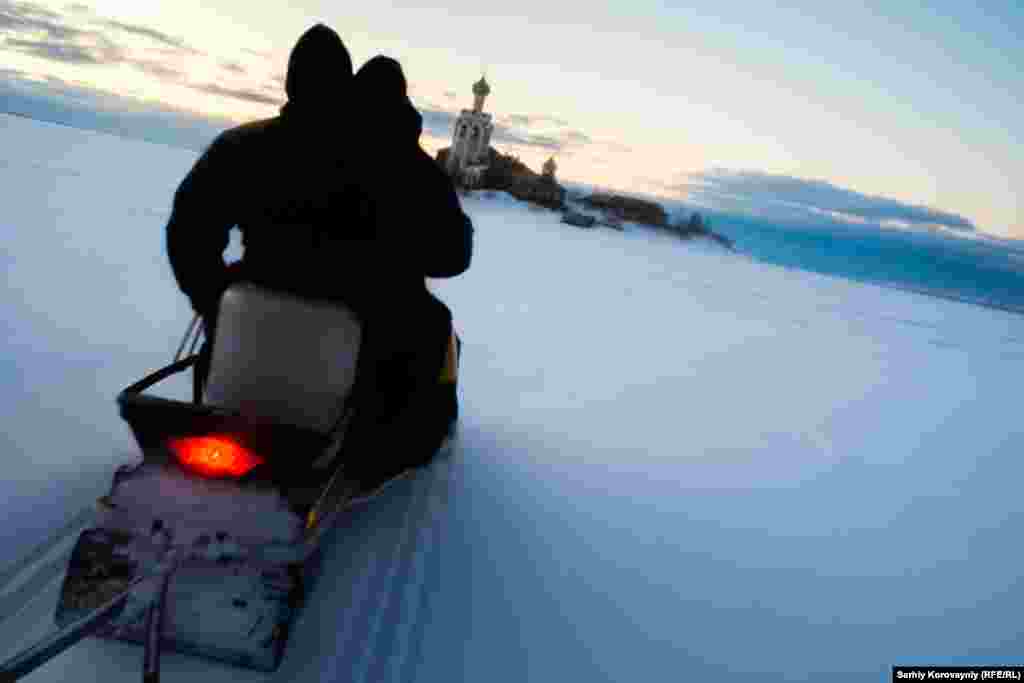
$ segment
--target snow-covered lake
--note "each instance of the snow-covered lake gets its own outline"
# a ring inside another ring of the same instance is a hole
[[[168,654],[163,661],[164,679],[327,681],[722,680],[741,673],[768,680],[887,680],[892,663],[1024,663],[1021,482],[1024,444],[1019,398],[1024,368],[1024,316],[759,263],[713,246],[644,231],[577,230],[502,195],[463,200],[477,228],[475,262],[464,276],[432,285],[454,310],[463,339],[461,438],[453,454],[356,514],[333,537],[315,599],[299,620],[281,670],[271,677]],[[191,316],[166,263],[163,229],[173,191],[195,153],[0,115],[0,165],[4,330],[0,340],[3,410],[0,563],[13,560],[103,492],[114,464],[131,458],[134,445],[112,402],[118,390],[169,360]],[[142,649],[118,643],[86,642],[34,673],[28,681],[136,679]],[[46,628],[56,589],[51,584],[23,614],[0,623],[5,645]]]

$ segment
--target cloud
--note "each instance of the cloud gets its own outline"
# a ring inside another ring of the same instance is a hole
[[[162,79],[178,80],[182,76],[177,70],[153,58],[158,55],[163,61],[180,56],[202,54],[183,40],[151,27],[117,21],[98,17],[86,5],[71,5],[63,14],[30,2],[0,0],[0,48],[58,63],[98,66],[120,64],[127,64]],[[120,40],[126,34],[143,38],[155,46],[148,49],[131,49]]]
[[[438,109],[422,108],[419,110],[423,118],[423,124],[424,130],[440,138],[450,139],[457,116],[450,112]]]
[[[498,118],[499,120],[508,125],[513,125],[528,126],[532,119],[526,115],[505,115]]]
[[[142,60],[131,60],[132,66],[144,72],[166,81],[181,81],[184,77],[182,72],[161,62]]]
[[[43,33],[46,40],[54,41],[72,40],[84,32],[65,23],[60,15],[50,10],[30,2],[11,2],[7,0],[0,0],[0,31],[10,36],[24,33],[33,34]]]
[[[258,104],[277,106],[281,106],[284,102],[283,98],[271,96],[259,91],[242,88],[234,88],[226,87],[216,84],[189,85],[191,89],[222,97],[226,97]]]
[[[5,50],[27,54],[53,62],[92,66],[123,65],[130,66],[154,78],[211,95],[263,106],[280,106],[283,102],[284,77],[280,74],[265,84],[221,82],[190,82],[179,64],[180,58],[202,54],[229,76],[241,78],[247,73],[244,60],[217,59],[194,48],[183,39],[152,26],[130,23],[100,16],[83,3],[55,11],[28,1],[0,0],[0,54]],[[513,114],[498,117],[492,139],[495,144],[542,150],[546,154],[570,154],[594,145],[594,140],[585,132],[574,128],[564,119],[548,114]],[[424,131],[439,138],[449,139],[457,116],[452,110],[459,95],[454,89],[444,92],[445,102],[453,102],[451,107],[417,98],[424,120]],[[237,52],[268,58],[268,53],[241,47]]]
[[[579,131],[572,130],[567,132],[565,135],[566,140],[575,145],[584,145],[589,144],[593,141],[588,135]]]
[[[569,122],[563,119],[546,115],[512,114],[507,114],[499,117],[500,122],[507,125],[524,127],[528,128],[542,126],[564,128],[570,126]]]
[[[507,145],[511,147],[538,150],[551,155],[573,156],[581,152],[599,148],[604,151],[629,152],[629,147],[613,142],[597,142],[586,132],[574,128],[564,119],[550,115],[520,114],[497,115],[491,143],[496,146]],[[458,113],[431,105],[419,108],[424,119],[424,130],[437,138],[450,140]],[[447,91],[444,96],[455,95],[453,91]]]
[[[554,134],[533,133],[498,123],[495,127],[492,136],[492,143],[501,143],[531,147],[557,152],[573,144],[582,144],[584,140],[589,140],[586,135],[578,131],[566,131]],[[424,130],[439,138],[450,139],[458,114],[436,108],[425,107],[419,109],[423,119]]]
[[[46,22],[59,20],[60,15],[54,11],[32,2],[19,2],[12,0],[0,0],[0,28],[18,28],[24,26],[37,28],[43,27]]]
[[[115,134],[126,137],[195,150],[203,149],[220,131],[237,123],[231,120],[205,116],[172,107],[153,104],[75,84],[50,76],[38,76],[11,69],[1,69],[0,75],[0,111],[54,123]]]
[[[567,153],[573,150],[588,146],[593,142],[592,137],[580,130],[572,128],[569,122],[561,118],[545,114],[506,114],[498,117],[492,139],[498,142],[536,148],[555,153]]]
[[[5,38],[3,43],[4,47],[20,53],[53,61],[75,64],[102,65],[118,62],[124,60],[124,54],[117,46],[102,40],[89,43],[62,42],[43,39],[34,41],[14,38]]]
[[[958,214],[878,196],[865,195],[821,180],[811,180],[753,171],[736,171],[714,169],[690,175],[686,182],[662,185],[667,189],[706,206],[752,215],[804,223],[857,224],[878,227],[929,228],[937,226],[962,231],[975,231],[975,227],[969,219]]]
[[[632,147],[619,141],[611,140],[604,140],[599,142],[595,142],[594,144],[614,153],[625,154],[631,153],[634,151]]]
[[[102,20],[102,25],[120,32],[127,33],[143,37],[166,46],[171,47],[192,54],[197,54],[200,52],[189,46],[184,40],[169,35],[163,32],[153,28],[134,24],[130,24],[112,20]]]
[[[248,48],[242,48],[242,51],[253,56],[263,59],[268,60],[273,60],[275,56],[271,53],[266,51]]]
[[[534,132],[498,123],[491,138],[495,141],[538,148],[555,152],[567,151],[572,148],[586,146],[592,141],[589,135],[577,130],[560,130],[552,132]]]
[[[537,134],[520,132],[513,128],[499,124],[495,126],[492,136],[492,140],[505,143],[539,148],[555,152],[560,151],[565,145],[565,140],[553,135]]]

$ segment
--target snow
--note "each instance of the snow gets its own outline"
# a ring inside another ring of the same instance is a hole
[[[1024,369],[1024,316],[767,265],[714,245],[641,230],[574,229],[505,195],[463,199],[477,229],[474,264],[465,276],[430,284],[454,309],[463,347],[461,435],[454,453],[356,513],[333,536],[314,598],[296,625],[282,670],[272,677],[178,656],[163,658],[165,679],[462,681],[708,679],[749,672],[762,680],[886,680],[892,664],[1024,663],[1019,491],[1024,443],[1017,398]],[[103,490],[114,464],[130,457],[134,446],[111,400],[122,387],[169,360],[191,315],[166,263],[162,230],[173,191],[195,154],[0,115],[4,285],[3,388],[4,518],[2,562],[27,554],[37,533],[58,527]],[[71,650],[28,677],[28,681],[136,679],[141,648],[92,640]],[[1,656],[46,628],[58,585],[55,581],[16,618],[0,621]]]

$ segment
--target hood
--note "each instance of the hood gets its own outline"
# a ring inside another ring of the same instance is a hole
[[[407,96],[407,82],[400,64],[396,59],[379,55],[372,58],[361,67],[355,77],[361,95],[375,101],[399,100]]]
[[[336,32],[321,23],[307,30],[299,39],[290,54],[285,85],[288,102],[285,108],[292,109],[334,108],[344,99],[353,77],[351,57],[343,42]]]
[[[354,87],[359,100],[371,121],[384,122],[396,137],[401,140],[418,140],[422,131],[422,117],[408,97],[407,82],[400,64],[397,60],[378,55],[370,60],[360,68],[354,79]]]

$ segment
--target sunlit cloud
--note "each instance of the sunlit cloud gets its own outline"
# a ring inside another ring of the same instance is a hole
[[[215,84],[189,85],[193,89],[198,91],[223,97],[231,98],[257,104],[262,104],[276,106],[284,104],[283,98],[265,94],[259,91],[241,88],[232,88]]]
[[[853,79],[852,72],[835,71],[833,79],[809,76],[802,63],[790,63],[777,84],[743,60],[743,50],[729,44],[712,60],[694,40],[661,41],[654,31],[630,33],[627,52],[610,54],[605,39],[580,40],[588,33],[576,25],[558,28],[559,39],[549,40],[544,12],[539,14],[531,59],[508,59],[505,44],[517,30],[473,46],[465,27],[494,25],[486,10],[461,12],[451,17],[420,15],[410,9],[368,7],[360,16],[325,5],[316,17],[282,6],[249,8],[232,0],[214,11],[195,3],[132,4],[117,0],[0,0],[0,64],[78,82],[103,90],[240,120],[272,116],[285,97],[283,78],[289,50],[306,21],[323,20],[337,27],[357,61],[380,51],[400,58],[410,74],[410,89],[430,135],[449,142],[455,116],[472,102],[467,84],[479,77],[476,63],[486,63],[496,93],[487,102],[497,124],[492,140],[497,149],[518,154],[534,168],[552,155],[558,161],[560,178],[586,178],[626,191],[664,191],[679,197],[678,184],[694,182],[676,175],[714,165],[820,177],[873,194],[957,210],[991,230],[1019,232],[1019,163],[1011,153],[1018,131],[1006,78],[992,80],[992,95],[1002,97],[1002,106],[979,100],[970,83],[981,88],[989,76],[961,82],[959,103],[931,109],[925,92],[906,92],[907,101],[891,110],[859,87],[876,77],[880,84],[890,75],[856,58],[872,79]],[[910,220],[867,213],[877,208],[827,204],[820,214],[794,205],[785,210],[817,219],[876,222],[888,227],[935,225],[923,214]],[[778,24],[773,35],[792,37],[790,29]],[[555,49],[539,56],[560,40],[574,50]],[[907,117],[911,101],[922,126]],[[421,41],[421,35],[442,36],[437,44]],[[688,73],[696,80],[675,78],[676,73]],[[977,119],[985,111],[992,126]],[[779,203],[761,210],[781,211]]]
[[[1,69],[0,74],[0,102],[4,103],[4,112],[60,124],[112,133],[126,137],[195,150],[204,149],[219,132],[239,122],[234,120],[201,115],[181,109],[137,100],[117,94],[104,92],[49,76],[34,75],[12,69]]]
[[[246,68],[236,62],[226,60],[221,62],[221,66],[226,70],[238,74],[246,74]]]
[[[530,128],[540,126],[554,126],[560,128],[564,128],[570,126],[569,122],[561,118],[544,115],[507,114],[499,117],[499,121],[506,125]]]
[[[27,79],[35,85],[26,100],[5,102],[7,108],[48,109],[41,104],[50,86],[54,110],[79,122],[90,119],[76,109],[73,117],[65,111],[71,100],[69,87],[107,113],[120,108],[140,122],[140,99],[168,104],[159,113],[161,122],[182,115],[180,130],[204,132],[171,136],[194,148],[197,140],[224,123],[272,115],[284,102],[284,54],[241,46],[221,55],[201,50],[182,37],[158,27],[105,17],[81,3],[55,10],[30,1],[0,0],[0,53],[10,55],[8,63],[33,73],[0,71],[4,78]],[[610,130],[592,129],[558,113],[491,110],[495,117],[492,145],[503,153],[514,154],[536,170],[550,156],[559,162],[559,178],[599,183],[608,188],[646,191],[739,213],[800,222],[822,222],[887,229],[922,229],[975,230],[972,222],[961,215],[881,197],[865,195],[828,183],[765,173],[712,170],[685,176],[671,175],[672,156],[665,148],[630,144]],[[464,103],[460,94],[444,84],[410,83],[410,95],[423,116],[424,145],[434,149],[450,144],[453,128]],[[136,98],[117,99],[113,91]],[[207,118],[194,112],[217,114]],[[45,75],[59,77],[44,82]]]
[[[250,55],[266,60],[270,60],[275,57],[270,53],[265,51],[248,48],[242,48],[242,51]]]
[[[170,56],[200,54],[182,40],[152,28],[99,18],[84,6],[76,6],[72,16],[62,14],[29,2],[14,2],[0,0],[0,49],[48,61],[72,65],[95,66],[129,65],[152,76],[166,80],[181,79],[181,72],[167,63]],[[134,48],[119,39],[125,35],[144,40],[152,49]]]
[[[97,17],[86,5],[72,5],[67,13],[62,14],[32,2],[17,2],[10,0],[0,0],[0,32],[5,38],[4,45],[27,54],[63,62],[92,64],[115,63],[128,58],[128,51],[117,37],[126,35],[143,39],[151,44],[183,54],[191,55],[202,54],[182,39],[150,27]]]
[[[140,59],[132,60],[132,66],[142,71],[159,79],[169,81],[179,81],[184,79],[184,75],[180,70],[157,61],[149,61]]]
[[[163,45],[180,50],[187,53],[196,54],[201,52],[190,46],[184,40],[169,35],[161,31],[148,27],[111,20],[102,20],[100,23],[104,26],[118,31],[143,37]]]
[[[83,4],[65,8],[61,13],[30,2],[0,0],[0,54],[5,52],[51,63],[54,72],[62,75],[94,73],[96,84],[105,83],[107,91],[113,89],[116,77],[110,67],[129,67],[142,76],[143,80],[117,85],[117,91],[175,102],[189,102],[193,108],[219,112],[264,110],[268,107],[279,107],[283,102],[283,80],[269,77],[266,67],[251,74],[244,61],[237,59],[218,59],[190,45],[186,40],[154,27],[102,17]],[[58,65],[79,69],[92,68],[90,72],[71,72]],[[188,96],[190,92],[215,97],[207,98]],[[258,51],[249,50],[254,54],[267,56]]]
[[[570,128],[566,121],[545,116],[513,115],[498,117],[492,136],[492,143],[540,149],[552,154],[571,152],[575,148],[589,145],[593,139],[582,131]],[[456,112],[438,107],[420,106],[424,128],[434,136],[450,138],[458,116]]]
[[[60,15],[55,12],[34,3],[26,2],[12,2],[8,0],[0,0],[0,31],[17,33],[22,32],[28,32],[41,33],[46,38],[53,40],[69,40],[81,31],[64,24]]]
[[[124,54],[121,49],[100,37],[96,40],[91,40],[87,43],[73,43],[65,41],[55,41],[47,39],[29,40],[8,37],[4,39],[3,44],[5,48],[27,55],[49,60],[74,64],[102,65],[120,62],[124,60]]]
[[[163,92],[208,111],[230,111],[234,105],[255,113],[284,104],[284,74],[268,75],[265,63],[261,72],[252,73],[244,58],[248,55],[270,62],[274,56],[264,51],[242,47],[232,58],[215,58],[191,46],[185,39],[155,27],[102,17],[82,3],[59,13],[33,3],[0,0],[0,33],[5,39],[0,48],[48,61],[85,67],[127,66],[167,87]],[[577,160],[581,166],[590,156],[627,153],[629,148],[614,142],[598,141],[587,132],[570,124],[565,118],[548,114],[517,113],[497,114],[491,142],[503,152],[514,154],[536,167],[550,156]],[[411,96],[423,115],[424,134],[437,141],[449,141],[459,110],[459,96],[454,89],[437,92],[437,102],[417,90],[417,83],[410,83]],[[182,98],[190,91],[211,99]]]

